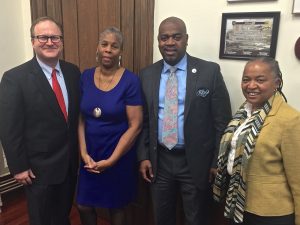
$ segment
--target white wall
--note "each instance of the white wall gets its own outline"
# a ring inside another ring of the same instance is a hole
[[[1,80],[3,73],[9,69],[18,65],[32,58],[33,54],[30,39],[30,31],[29,31],[31,23],[30,4],[30,0],[1,0],[0,15],[1,15],[0,24],[0,80]],[[2,151],[2,147],[0,142],[0,160],[1,164],[0,169],[0,176],[8,172],[6,161],[4,154]]]
[[[185,21],[187,27],[187,31],[189,35],[188,51],[191,55],[219,63],[226,83],[228,88],[231,99],[233,112],[234,112],[244,100],[240,87],[240,81],[244,65],[246,61],[227,59],[219,59],[220,32],[221,28],[221,18],[223,12],[252,12],[275,11],[281,11],[278,39],[277,45],[276,58],[279,62],[283,75],[284,86],[283,91],[288,99],[288,102],[300,111],[300,61],[295,57],[294,50],[294,46],[297,39],[300,35],[300,15],[296,16],[291,13],[292,10],[293,0],[285,0],[246,2],[227,3],[227,0],[155,0],[154,31],[154,62],[162,58],[158,50],[157,43],[157,33],[160,22],[167,17],[171,16],[175,16],[179,17]]]
[[[0,24],[0,79],[5,71],[22,63],[30,59],[33,55],[30,39],[30,33],[29,31],[31,22],[30,9],[30,0],[1,0],[0,15],[1,15]]]

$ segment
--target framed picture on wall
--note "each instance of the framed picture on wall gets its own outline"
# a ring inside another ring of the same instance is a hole
[[[279,25],[280,17],[280,12],[245,12],[241,13],[222,13],[222,21],[220,43],[219,58],[234,59],[238,59],[247,60],[254,57],[263,56],[269,56],[275,58]]]
[[[292,13],[293,12],[295,14],[300,14],[300,0],[294,0],[293,5]]]
[[[277,1],[275,0],[227,0],[227,2],[249,2],[262,1]]]

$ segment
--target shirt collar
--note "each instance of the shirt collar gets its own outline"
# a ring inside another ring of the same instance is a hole
[[[187,55],[185,54],[183,58],[175,65],[173,66],[180,70],[185,71],[187,68]],[[168,72],[171,66],[172,65],[167,64],[166,61],[163,61],[164,66],[163,67],[163,71],[161,72],[165,73]]]
[[[245,109],[247,113],[247,117],[250,117],[252,114],[252,104],[248,102],[246,102],[245,106],[244,104],[244,109]]]
[[[46,76],[49,81],[51,79],[52,67],[51,67],[44,63],[36,56],[36,60],[37,58],[38,63],[42,69]],[[55,67],[56,71],[58,71],[57,75],[60,76],[62,76],[61,68],[59,62],[60,61],[58,61]]]

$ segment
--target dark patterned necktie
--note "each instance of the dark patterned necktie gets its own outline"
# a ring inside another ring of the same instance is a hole
[[[170,150],[177,144],[178,140],[177,116],[178,112],[178,83],[176,73],[177,68],[175,67],[170,67],[170,72],[166,85],[165,101],[164,108],[164,116],[163,120],[162,137],[162,143]]]
[[[53,69],[52,72],[51,77],[52,75],[52,87],[55,94],[60,107],[64,115],[66,122],[67,120],[67,113],[65,104],[61,88],[58,82],[56,73],[56,69]]]

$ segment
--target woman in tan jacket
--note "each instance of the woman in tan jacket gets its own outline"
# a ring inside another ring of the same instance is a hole
[[[214,186],[214,197],[218,202],[225,198],[225,217],[232,219],[232,224],[255,225],[300,225],[300,113],[286,103],[286,99],[282,92],[282,76],[277,61],[268,57],[251,59],[245,66],[241,83],[241,87],[246,100],[233,117],[226,129],[221,142],[218,160],[218,171]]]

